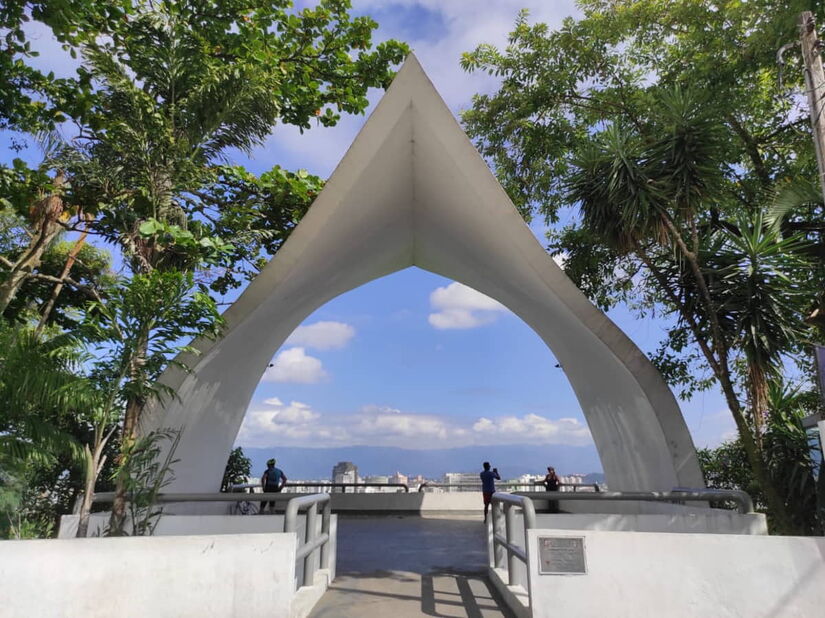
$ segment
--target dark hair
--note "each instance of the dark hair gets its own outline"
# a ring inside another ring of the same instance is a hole
[[[489,470],[490,468],[490,463],[485,461],[484,463],[483,461],[483,466],[485,470]]]

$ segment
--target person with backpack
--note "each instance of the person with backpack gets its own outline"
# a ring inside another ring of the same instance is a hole
[[[280,493],[287,482],[287,477],[281,469],[275,467],[276,459],[269,459],[267,462],[267,468],[264,472],[261,478],[261,483],[264,493]],[[276,503],[275,501],[262,501],[259,513],[263,514],[268,504],[270,507],[270,512],[273,513]]]
[[[543,481],[543,484],[547,492],[558,492],[560,485],[560,480],[557,475],[554,468],[547,466],[547,473]],[[549,511],[552,513],[559,513],[558,502],[552,499],[549,503]]]

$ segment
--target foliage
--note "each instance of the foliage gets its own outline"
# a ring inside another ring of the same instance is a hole
[[[251,468],[252,464],[250,459],[246,457],[241,447],[235,447],[230,453],[221,484],[221,491],[225,492],[229,491],[231,485],[244,483],[251,473]]]
[[[814,9],[821,19],[823,7],[811,7],[805,0],[761,0],[745,3],[737,1],[583,0],[578,3],[585,17],[565,20],[561,28],[552,31],[546,24],[529,25],[526,13],[521,13],[504,51],[485,43],[461,58],[464,68],[488,72],[501,77],[501,87],[494,95],[476,95],[472,109],[464,114],[465,124],[483,151],[493,162],[510,195],[525,212],[537,210],[553,220],[560,205],[565,203],[564,180],[570,170],[570,154],[592,134],[618,119],[642,128],[645,122],[640,112],[656,89],[688,84],[705,94],[734,138],[728,143],[729,187],[750,200],[775,178],[790,178],[794,171],[813,168],[813,156],[808,134],[793,129],[805,127],[806,119],[795,112],[794,90],[801,87],[800,61],[789,58],[779,85],[776,51],[783,44],[797,40],[796,19],[800,11]]]
[[[78,392],[81,381],[76,374],[84,358],[82,351],[65,338],[44,342],[37,339],[30,329],[11,327],[0,321],[0,466],[6,458],[14,462],[32,462],[47,465],[53,462],[58,455],[66,454],[76,459],[80,459],[80,445],[61,425],[67,416],[87,403],[83,394]]]
[[[38,509],[39,496],[30,487],[27,476],[26,470],[21,467],[10,469],[6,460],[0,467],[0,539],[22,539],[43,537],[51,534],[54,522],[48,516],[44,516],[43,509]]]
[[[26,327],[12,326],[2,322],[0,326],[0,474],[4,486],[0,491],[5,497],[2,517],[6,533],[49,535],[54,529],[61,515],[70,512],[78,489],[82,484],[82,445],[89,437],[90,428],[85,419],[85,413],[91,401],[89,383],[82,374],[82,365],[87,359],[82,347],[74,338],[67,336],[54,337],[44,341]]]
[[[764,437],[766,458],[773,478],[782,489],[782,495],[794,520],[794,527],[803,533],[817,535],[825,532],[825,476],[818,438],[804,429],[801,420],[822,404],[816,391],[803,392],[772,383],[769,397],[771,413],[768,417],[767,429]],[[757,507],[765,508],[764,495],[754,477],[741,441],[737,439],[726,442],[714,449],[700,449],[698,453],[708,487],[746,490],[752,497]]]
[[[54,308],[48,317],[47,323],[69,330],[77,326],[82,317],[85,305],[90,299],[89,290],[94,290],[98,295],[115,284],[115,280],[111,272],[111,257],[108,251],[85,243],[79,250],[71,274],[71,279],[79,285],[67,285],[57,298]],[[35,317],[51,296],[55,285],[74,246],[74,242],[56,241],[44,253],[37,272],[55,278],[51,280],[34,277],[27,279],[21,286],[15,298],[11,302],[6,312],[7,316],[19,322],[23,322]],[[4,254],[14,256],[20,250],[19,245],[15,250]],[[32,306],[38,308],[32,312]]]
[[[825,230],[822,201],[794,199],[796,181],[816,178],[815,159],[803,109],[796,109],[802,84],[799,58],[789,54],[781,70],[776,63],[776,49],[797,38],[796,19],[808,3],[789,0],[725,1],[581,0],[582,18],[566,20],[558,30],[529,24],[526,13],[520,14],[505,50],[483,44],[462,58],[465,69],[485,71],[501,79],[497,93],[476,96],[463,117],[467,128],[526,218],[540,213],[552,225],[562,208],[577,208],[579,215],[571,225],[549,231],[550,250],[563,258],[566,272],[603,308],[623,301],[640,314],[655,313],[669,317],[669,330],[654,358],[668,379],[686,395],[718,383],[737,424],[741,444],[777,530],[791,531],[807,527],[784,500],[784,480],[771,469],[769,448],[778,441],[777,424],[768,427],[770,387],[789,361],[806,366],[800,352],[805,341],[823,335],[808,327],[825,297]]]
[[[321,181],[303,172],[288,174],[277,168],[257,179],[243,170],[223,165],[226,155],[237,150],[247,152],[262,143],[278,122],[309,130],[313,122],[328,127],[338,122],[341,113],[359,113],[366,109],[368,88],[388,85],[392,76],[391,65],[400,61],[408,48],[392,40],[372,47],[371,36],[376,24],[367,17],[349,17],[349,1],[323,0],[317,7],[293,11],[289,2],[223,2],[135,3],[128,19],[115,27],[110,38],[83,41],[78,47],[83,63],[77,73],[101,86],[78,119],[82,131],[52,164],[69,170],[72,185],[68,200],[95,210],[94,232],[120,245],[135,273],[157,268],[195,269],[202,264],[224,271],[217,276],[216,289],[237,286],[235,268],[260,266],[260,259],[275,250],[317,193]]]
[[[181,364],[175,357],[182,352],[196,353],[195,349],[180,342],[202,336],[210,337],[218,334],[222,321],[214,301],[209,295],[194,287],[192,275],[174,271],[156,271],[145,275],[136,275],[111,292],[106,301],[89,303],[85,321],[79,328],[85,341],[98,347],[100,360],[93,374],[99,382],[104,383],[108,378],[115,381],[118,398],[123,401],[133,397],[143,401],[174,394],[156,380],[170,363]]]
[[[173,458],[181,436],[180,431],[161,429],[142,436],[121,452],[121,460],[112,480],[125,478],[125,488],[129,498],[129,519],[113,520],[103,533],[107,536],[152,536],[164,509],[157,507],[157,499],[163,488],[174,480],[173,466],[178,460]],[[170,443],[165,447],[164,442]]]
[[[5,0],[0,7],[0,129],[11,127],[18,130],[36,132],[51,129],[71,116],[73,108],[82,107],[90,95],[91,85],[88,80],[80,79],[56,78],[52,72],[45,73],[37,68],[30,60],[38,56],[27,37],[33,23],[40,22],[76,57],[74,47],[84,41],[110,34],[113,26],[125,19],[132,2],[120,0],[104,3],[91,0]]]
[[[303,171],[291,172],[278,167],[257,176],[226,161],[238,151],[247,153],[263,144],[277,124],[290,124],[304,131],[315,125],[333,126],[344,113],[363,113],[370,87],[387,87],[408,48],[397,41],[372,42],[376,24],[367,16],[351,16],[349,0],[320,0],[317,6],[297,9],[288,0],[185,0],[180,2],[68,0],[11,0],[0,5],[0,129],[13,131],[12,150],[20,150],[29,139],[40,143],[44,161],[36,166],[19,158],[0,164],[0,309],[9,322],[0,333],[0,365],[18,368],[22,381],[0,374],[0,442],[24,470],[36,464],[38,473],[24,477],[31,487],[53,486],[46,492],[57,513],[83,489],[82,514],[88,515],[98,476],[118,463],[116,510],[124,516],[122,498],[130,480],[124,469],[130,456],[135,463],[154,448],[135,440],[137,423],[145,403],[175,395],[157,379],[169,365],[183,368],[197,351],[181,341],[218,335],[221,322],[207,285],[221,294],[253,277],[282,244],[322,188],[322,180]],[[60,78],[39,68],[33,32],[49,32],[77,63],[74,77]],[[128,279],[112,276],[102,242],[115,247],[129,271]],[[23,375],[25,345],[34,359],[29,376]],[[122,448],[122,459],[115,463],[114,449]],[[73,126],[65,138],[56,129]],[[62,236],[66,232],[82,232],[79,238]],[[59,449],[70,445],[71,460]],[[122,528],[123,516],[112,521]]]

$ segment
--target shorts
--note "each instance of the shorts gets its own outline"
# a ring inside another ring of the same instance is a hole
[[[486,505],[490,504],[491,500],[492,497],[494,492],[483,492],[483,501],[484,505]]]

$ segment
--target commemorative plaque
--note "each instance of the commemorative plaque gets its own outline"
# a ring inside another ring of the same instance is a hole
[[[539,575],[559,575],[586,574],[585,550],[584,537],[538,537],[539,561]]]

